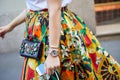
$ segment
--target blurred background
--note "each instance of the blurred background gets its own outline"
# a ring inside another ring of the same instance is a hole
[[[87,25],[94,34],[97,37],[101,44],[103,48],[105,48],[120,64],[120,0],[73,0],[72,4],[68,6],[77,14],[85,21]],[[23,58],[19,56],[19,53],[18,53],[21,42],[23,38],[25,26],[25,24],[23,23],[13,30],[13,31],[6,35],[6,37],[4,40],[0,39],[0,76],[1,80],[19,80],[20,78],[22,66],[23,60]],[[0,27],[5,25],[9,23],[14,18],[25,8],[26,8],[25,3],[25,1],[21,0],[0,0]]]

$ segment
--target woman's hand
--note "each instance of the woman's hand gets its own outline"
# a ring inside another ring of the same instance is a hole
[[[24,9],[20,14],[11,21],[8,25],[0,27],[0,37],[4,38],[4,37],[6,33],[11,31],[17,26],[25,21],[27,9]]]
[[[12,31],[11,27],[8,25],[0,27],[0,37],[4,38],[6,33]]]
[[[49,15],[49,46],[52,47],[58,47],[60,38],[60,33],[61,19],[61,8],[62,0],[47,0]],[[50,54],[50,51],[45,62],[45,73],[49,75],[53,74],[55,70],[59,67],[60,67],[60,60],[58,56],[55,57]]]
[[[45,70],[45,74],[50,75],[54,73],[54,71],[56,71],[60,66],[60,61],[59,56],[55,57],[54,57],[49,54],[48,54],[47,58],[45,62],[45,68],[44,66]]]

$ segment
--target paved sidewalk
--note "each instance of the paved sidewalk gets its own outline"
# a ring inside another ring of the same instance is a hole
[[[20,58],[19,54],[17,53],[10,53],[6,54],[0,53],[0,80],[20,80],[21,71],[22,61],[23,63],[23,58]],[[103,39],[99,38],[101,39],[97,38],[100,40],[101,44],[114,58],[120,63],[120,57],[119,59],[120,55],[120,35],[118,36],[115,38],[116,37],[108,38],[101,38]]]
[[[4,54],[0,53],[0,80],[20,80],[22,65],[23,59],[21,58],[20,57],[18,53],[11,53],[5,54],[7,53]]]

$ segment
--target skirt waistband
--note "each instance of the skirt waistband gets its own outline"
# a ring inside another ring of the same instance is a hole
[[[47,7],[46,9],[36,11],[32,10],[29,11],[31,12],[37,12],[46,11],[44,12],[48,11]],[[68,10],[68,6],[64,6],[66,7],[62,7],[61,10],[62,11],[64,11]]]

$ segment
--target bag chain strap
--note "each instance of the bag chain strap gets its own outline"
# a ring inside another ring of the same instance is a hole
[[[31,34],[31,35],[28,34],[28,30],[29,26],[27,23],[28,26],[27,31],[27,37],[30,41],[34,39],[32,38],[34,38],[36,37]],[[32,32],[33,34],[33,29],[35,24],[35,21],[37,17],[34,19],[34,21],[32,27]],[[44,36],[43,34],[42,38],[42,40],[45,35],[47,31],[46,29]],[[36,13],[35,15],[37,16]]]

